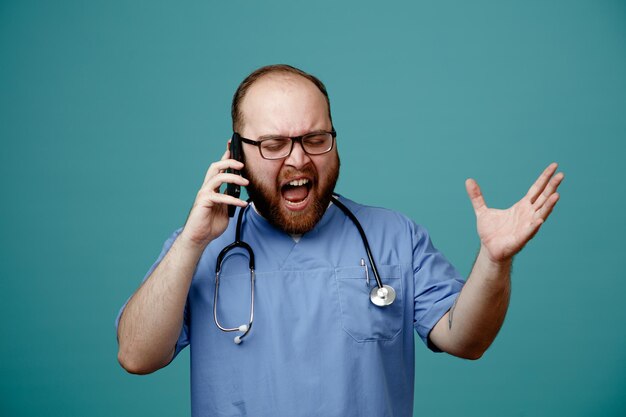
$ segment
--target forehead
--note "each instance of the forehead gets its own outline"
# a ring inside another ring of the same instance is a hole
[[[317,86],[304,77],[292,74],[268,74],[256,81],[249,89],[241,103],[241,110],[243,117],[243,126],[241,134],[245,137],[255,138],[263,135],[274,134],[297,136],[313,130],[326,130],[331,128],[326,99]]]

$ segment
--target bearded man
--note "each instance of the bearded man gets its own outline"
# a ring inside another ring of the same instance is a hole
[[[275,65],[257,69],[242,82],[234,96],[232,108],[233,131],[242,148],[242,162],[232,158],[228,146],[221,159],[210,166],[185,224],[170,237],[146,278],[118,316],[119,363],[130,373],[146,374],[166,366],[186,345],[191,345],[192,416],[412,416],[414,379],[414,330],[430,349],[469,359],[480,358],[500,330],[509,303],[511,258],[534,236],[559,199],[557,189],[564,176],[551,163],[519,202],[507,210],[488,209],[476,181],[467,180],[466,188],[476,214],[481,248],[467,282],[432,244],[426,229],[390,210],[363,206],[334,193],[340,164],[327,91],[319,79],[289,65]],[[376,305],[369,300],[377,285],[373,269],[379,273],[382,284],[394,289],[395,297],[389,305]],[[249,271],[251,254],[239,247],[223,255],[222,250],[238,236],[254,250],[254,272]],[[219,191],[224,184],[246,186],[251,203]],[[356,225],[340,207],[345,204],[362,226],[371,247],[370,259]],[[238,206],[233,222],[228,215],[228,206]],[[224,329],[238,333],[234,340]],[[213,278],[219,269],[219,287]]]

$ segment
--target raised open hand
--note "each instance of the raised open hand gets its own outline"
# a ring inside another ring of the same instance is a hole
[[[509,260],[524,247],[527,242],[534,236],[552,211],[559,198],[559,194],[556,191],[564,177],[562,171],[555,175],[558,165],[552,162],[543,172],[530,188],[525,196],[510,208],[503,210],[488,208],[477,183],[472,179],[467,179],[465,184],[468,195],[474,208],[477,220],[477,231],[483,246],[492,262],[504,262]]]

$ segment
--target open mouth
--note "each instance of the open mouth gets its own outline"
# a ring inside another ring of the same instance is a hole
[[[307,204],[310,191],[312,184],[311,180],[304,178],[292,180],[285,184],[281,188],[281,194],[287,205],[290,209],[303,209]]]

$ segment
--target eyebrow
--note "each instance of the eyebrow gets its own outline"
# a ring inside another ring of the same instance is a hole
[[[267,134],[269,135],[264,135],[259,137],[258,140],[260,141],[270,139],[278,138],[282,138],[289,137],[285,135],[271,134]],[[312,134],[321,133],[328,133],[329,131],[322,129],[318,129],[306,133],[300,136],[304,136]]]

